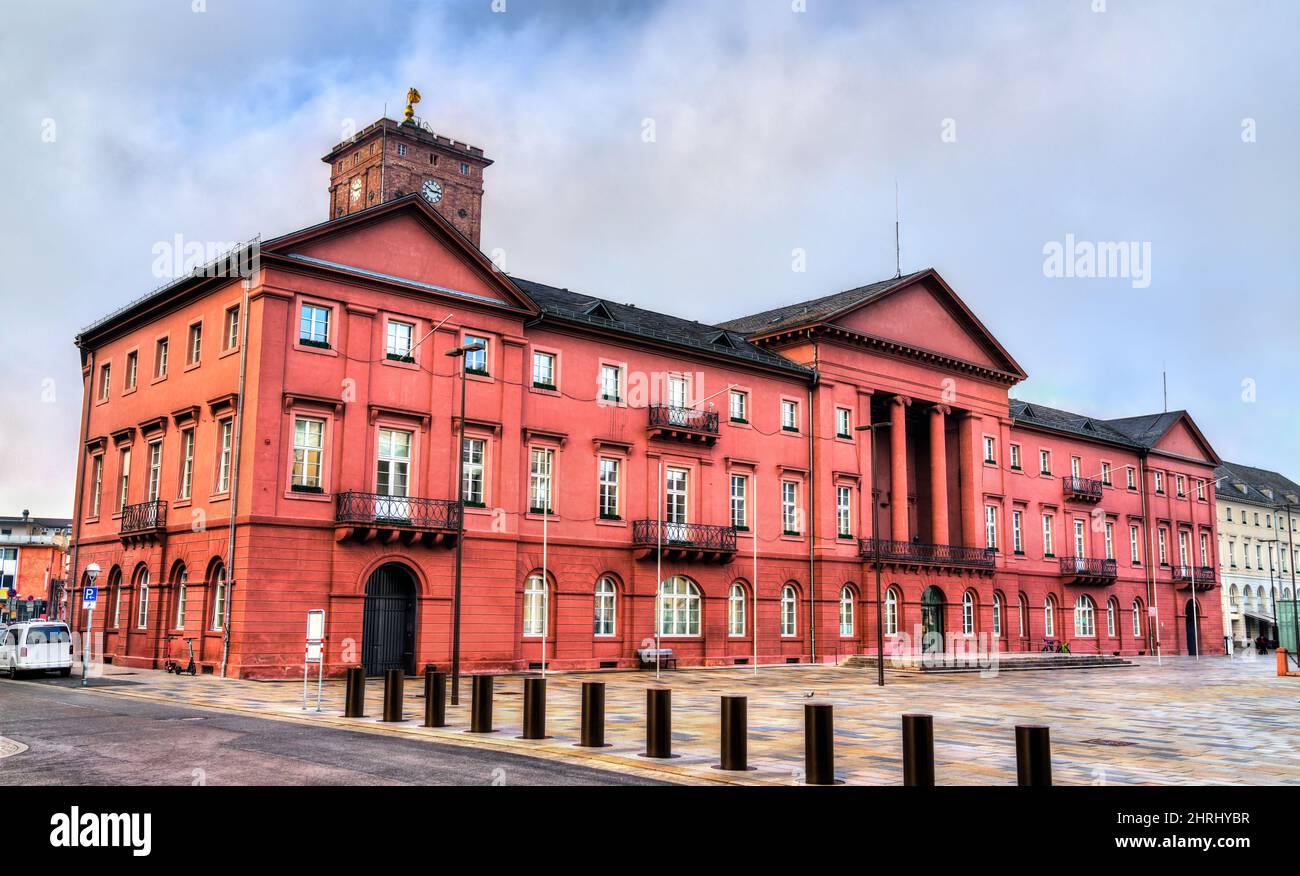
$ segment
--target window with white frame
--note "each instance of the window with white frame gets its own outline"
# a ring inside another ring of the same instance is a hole
[[[665,469],[665,517],[670,535],[681,533],[680,538],[685,539],[685,533],[677,528],[689,523],[689,470],[672,467]]]
[[[553,513],[553,477],[554,449],[534,447],[530,452],[530,513]]]
[[[1044,636],[1049,638],[1054,636],[1054,614],[1055,606],[1054,599],[1050,594],[1045,598],[1044,605]]]
[[[746,475],[732,474],[730,478],[730,499],[731,521],[732,527],[743,530],[748,528],[748,489],[749,479]]]
[[[886,591],[884,609],[884,634],[890,636],[897,635],[898,627],[898,591],[892,587]]]
[[[984,462],[991,464],[996,463],[996,458],[995,451],[996,447],[995,440],[992,436],[983,436],[984,456]]]
[[[1105,554],[1106,559],[1111,560],[1115,560],[1114,532],[1114,523],[1108,520],[1104,526]]]
[[[1162,527],[1158,529],[1158,551],[1159,563],[1163,566],[1168,564],[1167,539],[1167,530]]]
[[[1043,553],[1045,557],[1050,557],[1054,556],[1054,515],[1050,514],[1044,514],[1042,518],[1043,524]]]
[[[463,346],[476,348],[466,350],[464,357],[464,368],[467,373],[483,376],[488,375],[488,338],[469,334],[463,336]]]
[[[119,457],[118,508],[118,513],[122,513],[128,502],[131,459],[131,450],[128,446],[120,450]]]
[[[156,440],[149,443],[148,447],[149,457],[149,464],[147,484],[146,500],[151,502],[159,499],[162,461],[162,440]]]
[[[462,450],[463,484],[462,488],[464,501],[467,505],[482,507],[485,502],[485,465],[486,439],[466,437],[463,443]]]
[[[167,377],[168,361],[169,342],[167,338],[161,338],[156,341],[155,362],[155,378],[161,379]]]
[[[843,438],[852,438],[851,410],[844,408],[836,408],[836,426],[837,436]]]
[[[852,537],[852,522],[851,505],[852,491],[849,486],[840,485],[836,487],[836,501],[837,533],[839,537],[846,538]]]
[[[137,624],[137,629],[146,629],[148,625],[148,618],[150,591],[149,573],[147,569],[141,573],[139,580],[139,590]]]
[[[1082,593],[1075,602],[1074,613],[1075,637],[1095,637],[1095,605],[1090,597]]]
[[[413,347],[415,326],[411,323],[390,319],[387,323],[386,340],[386,358],[401,361],[410,361],[413,356]]]
[[[412,433],[404,430],[381,428],[379,432],[376,484],[376,493],[385,496],[405,498],[409,495],[409,472],[411,461]]]
[[[1012,470],[1021,470],[1022,466],[1021,457],[1021,446],[1018,444],[1009,444],[1009,465]]]
[[[595,591],[594,636],[606,637],[615,636],[616,630],[617,588],[615,582],[606,575],[598,580]]]
[[[620,519],[620,460],[602,456],[599,461],[598,486],[598,493],[599,515],[601,519],[612,520]]]
[[[970,591],[966,591],[963,595],[962,600],[962,631],[964,636],[970,636],[974,635],[975,629],[975,609],[974,596]]]
[[[1117,621],[1117,603],[1112,597],[1107,603],[1106,622],[1107,620],[1107,636],[1113,638],[1116,636]]]
[[[1074,524],[1074,538],[1075,558],[1081,558],[1087,556],[1085,526],[1084,521],[1076,518],[1073,522]]]
[[[316,492],[321,490],[323,447],[324,421],[317,418],[297,416],[294,419],[294,437],[291,484],[292,490]]]
[[[622,370],[618,365],[602,364],[600,368],[600,375],[599,379],[601,400],[607,402],[620,402],[622,398]]]
[[[986,538],[986,547],[997,550],[998,546],[997,520],[998,512],[997,506],[993,505],[986,505],[985,510]]]
[[[851,587],[845,586],[841,591],[839,605],[840,637],[854,637],[855,605],[854,594]]]
[[[1110,486],[1112,483],[1111,464],[1108,462],[1101,462],[1101,478],[1103,485]]]
[[[212,630],[217,631],[223,630],[226,622],[226,604],[227,598],[226,573],[223,565],[218,565],[214,572],[213,593],[213,612],[210,626]]]
[[[126,361],[126,371],[124,383],[124,391],[129,391],[135,389],[137,381],[138,361],[138,354],[135,350],[127,354]]]
[[[1129,525],[1130,535],[1130,542],[1131,562],[1135,565],[1140,564],[1140,533],[1138,525]]]
[[[202,323],[197,323],[190,326],[188,340],[188,364],[192,365],[197,364],[201,361],[202,339]]]
[[[728,601],[728,635],[732,637],[743,637],[746,633],[747,618],[745,588],[739,583],[733,583],[730,589]]]
[[[1028,634],[1028,611],[1025,594],[1019,593],[1017,600],[1017,615],[1018,637],[1025,638]]]
[[[1132,490],[1136,489],[1136,472],[1134,466],[1126,466],[1126,488]]]
[[[176,581],[175,598],[175,629],[184,629],[185,623],[185,613],[187,594],[187,570],[183,565],[178,572]]]
[[[1200,535],[1200,564],[1206,568],[1210,565],[1208,552],[1209,540],[1207,533],[1202,532]]]
[[[101,505],[104,454],[96,454],[92,459],[91,513],[91,517],[98,517]]]
[[[993,635],[1000,638],[1002,634],[1003,603],[1003,599],[1000,593],[994,592],[992,600],[992,615]]]
[[[1157,470],[1154,473],[1154,484],[1156,493],[1164,493],[1164,477],[1163,472]]]
[[[660,636],[698,636],[700,632],[700,594],[697,586],[684,576],[672,576],[660,585],[659,596],[660,601],[658,631]]]
[[[1024,553],[1023,536],[1023,512],[1020,510],[1013,510],[1012,515],[1013,537],[1013,552],[1018,555]]]
[[[799,430],[798,421],[798,402],[791,400],[781,400],[781,423],[783,431],[789,431],[796,432]]]
[[[526,579],[524,591],[523,617],[523,636],[528,637],[545,637],[547,633],[547,585],[541,574],[533,574]]]
[[[798,485],[795,481],[782,481],[782,512],[783,530],[786,535],[796,535],[800,534],[798,500]]]
[[[235,348],[239,343],[240,321],[240,306],[236,305],[229,308],[225,311],[225,349],[228,350]]]
[[[781,629],[780,633],[782,637],[794,637],[797,633],[797,598],[795,588],[790,585],[786,585],[782,588],[781,597]]]
[[[111,385],[111,363],[104,363],[100,369],[99,392],[98,397],[100,401],[107,401],[110,395]]]
[[[1199,501],[1206,501],[1205,481],[1201,480],[1196,480],[1196,496]]]
[[[556,356],[552,353],[541,351],[534,351],[533,358],[533,384],[534,388],[551,389],[556,389]]]
[[[220,421],[218,428],[218,458],[216,488],[217,493],[229,492],[231,469],[233,426],[233,418],[227,418]]]
[[[330,308],[305,303],[301,306],[299,332],[299,343],[312,346],[328,347],[330,336]]]
[[[667,380],[667,406],[678,408],[687,408],[690,396],[690,386],[686,377],[679,375],[668,375]]]
[[[733,389],[729,394],[729,417],[731,421],[741,423],[748,423],[748,400],[747,393]]]
[[[1071,476],[1077,479],[1081,476],[1081,458],[1073,455],[1071,458]]]
[[[184,499],[190,499],[192,494],[195,439],[195,430],[193,426],[182,430],[181,437],[182,453],[179,498]]]
[[[1049,450],[1040,450],[1040,473],[1049,476],[1052,474],[1051,465],[1051,455]]]

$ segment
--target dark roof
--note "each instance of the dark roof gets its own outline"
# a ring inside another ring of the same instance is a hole
[[[721,356],[779,368],[806,376],[812,373],[809,369],[750,343],[739,332],[715,325],[705,324],[532,281],[511,277],[512,281],[542,309],[544,319],[548,317],[574,323],[600,327],[632,336],[710,352]]]
[[[1217,491],[1221,497],[1269,505],[1285,502],[1300,502],[1300,485],[1276,472],[1225,461],[1215,469],[1215,479],[1223,478]],[[1272,491],[1272,498],[1264,493],[1266,489]]]
[[[42,528],[61,529],[71,529],[72,519],[55,518],[8,516],[0,516],[0,524],[9,525],[30,525]]]
[[[1107,424],[1123,434],[1135,443],[1145,448],[1150,448],[1179,419],[1187,413],[1182,410],[1108,420]]]
[[[1009,399],[1010,416],[1017,421],[1137,449],[1146,446],[1141,444],[1124,431],[1113,427],[1115,422],[1081,415],[1035,403],[1030,403],[1015,399]]]
[[[923,270],[862,286],[803,302],[773,309],[719,323],[720,327],[750,335],[771,331],[824,319],[840,311],[866,302],[929,271]]]

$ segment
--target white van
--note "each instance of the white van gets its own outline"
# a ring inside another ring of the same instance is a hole
[[[60,621],[26,621],[9,626],[0,642],[0,671],[7,671],[10,678],[16,678],[20,672],[58,670],[62,677],[70,676],[73,660],[71,635],[68,625]]]

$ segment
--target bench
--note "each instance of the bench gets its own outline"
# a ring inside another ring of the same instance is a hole
[[[676,669],[676,659],[671,649],[663,648],[659,649],[651,648],[638,649],[637,654],[642,669],[650,669],[655,668],[657,662],[660,668],[669,669]]]

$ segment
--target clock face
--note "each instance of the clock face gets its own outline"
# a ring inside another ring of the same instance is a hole
[[[422,188],[422,195],[431,203],[437,203],[443,198],[443,189],[441,185],[438,181],[430,179],[425,181]]]
[[[355,177],[350,184],[350,197],[353,202],[359,201],[362,193],[362,181],[360,177]]]

